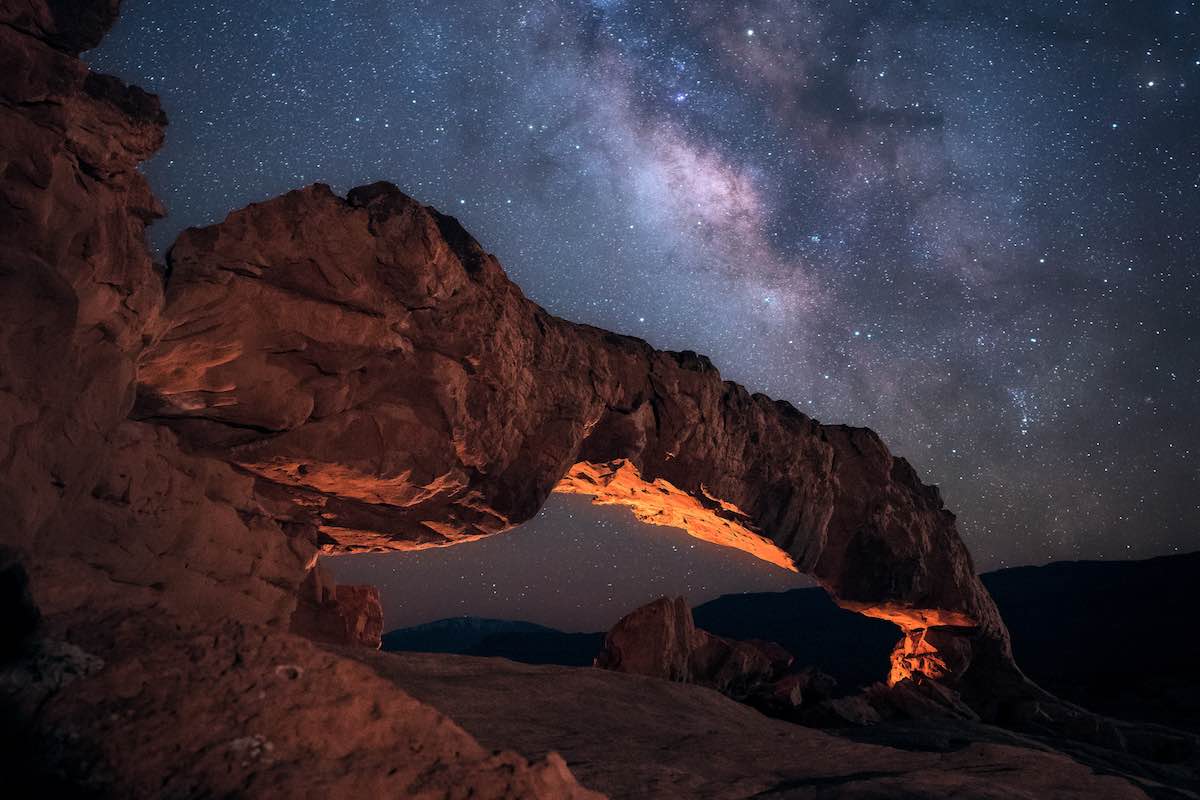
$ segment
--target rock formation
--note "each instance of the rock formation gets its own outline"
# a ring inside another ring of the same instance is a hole
[[[291,631],[317,641],[379,649],[382,641],[384,615],[379,591],[375,586],[353,585],[338,585],[332,575],[319,564],[310,571],[301,589],[296,609],[291,617]]]
[[[1127,764],[1096,749],[1098,761],[1069,757],[1036,740],[988,726],[933,721],[893,738],[883,726],[858,730],[851,738],[767,717],[718,693],[698,687],[609,672],[528,665],[502,660],[413,653],[380,653],[359,649],[360,660],[418,697],[447,712],[484,744],[516,746],[528,752],[559,748],[582,781],[615,797],[744,800],[751,798],[787,798],[791,800],[862,800],[866,798],[913,798],[1080,800],[1186,797],[1192,792],[1165,788],[1166,779],[1130,779]],[[854,739],[877,734],[883,739],[867,745]]]
[[[772,716],[819,727],[864,726],[886,719],[928,719],[979,720],[978,715],[963,702],[957,693],[925,675],[917,674],[886,685],[879,683],[849,697],[834,697],[835,680],[811,668],[795,669],[793,656],[774,642],[741,641],[715,635],[696,627],[692,613],[683,597],[671,599],[663,597],[628,613],[606,634],[601,652],[595,657],[595,666],[608,670],[709,687]]]
[[[379,608],[370,589],[329,586],[317,567],[317,554],[444,546],[500,532],[531,518],[551,491],[580,492],[631,508],[639,516],[816,576],[843,607],[894,621],[905,630],[891,667],[894,682],[915,674],[952,683],[984,717],[999,718],[1037,693],[1014,666],[1005,630],[938,495],[868,430],[819,424],[793,408],[725,381],[702,355],[656,351],[643,341],[556,319],[529,301],[457,222],[380,183],[339,196],[319,184],[231,214],[222,224],[183,233],[160,271],[144,247],[145,227],[163,212],[136,167],[159,147],[166,123],[155,96],[89,70],[77,55],[98,42],[115,18],[118,0],[0,0],[0,545],[0,613],[8,620],[0,663],[0,751],[7,778],[35,769],[39,791],[125,796],[416,794],[426,796],[591,798],[556,755],[489,754],[462,729],[364,666],[367,648],[339,649],[328,642],[377,645]],[[715,649],[706,663],[735,663]]]
[[[663,597],[639,608],[624,617],[606,634],[603,647],[595,660],[595,666],[619,672],[649,676],[671,681],[707,686],[737,699],[746,699],[752,696],[774,697],[774,683],[783,677],[792,662],[791,656],[771,643],[741,642],[718,637],[695,627],[691,610],[682,596],[671,599]],[[799,687],[790,681],[783,694]],[[800,705],[798,693],[793,705]]]
[[[815,575],[844,607],[892,620],[906,630],[893,661],[893,680],[915,673],[971,684],[1019,683],[1003,628],[935,487],[928,487],[869,430],[819,424],[792,407],[725,381],[703,355],[656,351],[643,341],[557,319],[530,302],[458,223],[382,183],[352,190],[344,200],[320,184],[232,213],[222,224],[183,233],[168,255],[167,301],[156,339],[140,360],[138,418],[171,426],[193,451],[224,460],[257,477],[256,490],[284,525],[316,530],[326,552],[443,546],[502,531],[531,518],[551,491],[580,492],[629,507],[645,521],[680,527],[695,535]]]
[[[5,619],[0,666],[0,768],[11,796],[196,796],[241,794],[299,796],[383,795],[590,798],[555,755],[533,765],[514,753],[489,753],[447,718],[344,659],[287,632],[318,553],[314,530],[273,515],[247,473],[226,462],[183,451],[170,429],[126,419],[134,403],[136,366],[146,343],[157,336],[163,278],[144,247],[144,227],[163,212],[136,167],[161,145],[165,122],[156,97],[90,70],[76,55],[97,43],[116,17],[117,0],[0,0],[0,545],[0,615]],[[369,594],[336,592],[336,607],[371,612]],[[356,625],[351,633],[377,641],[378,631]]]

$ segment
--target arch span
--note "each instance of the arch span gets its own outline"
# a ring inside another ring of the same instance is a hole
[[[184,232],[171,251],[166,303],[156,341],[140,361],[138,414],[172,425],[190,447],[229,461],[256,476],[260,498],[287,527],[317,535],[328,553],[444,546],[506,530],[532,517],[551,491],[579,492],[631,507],[643,520],[667,524],[815,576],[844,607],[892,620],[905,631],[893,660],[893,680],[917,672],[963,685],[980,676],[1015,671],[1003,625],[938,494],[870,430],[820,423],[790,406],[726,381],[703,355],[657,351],[643,341],[555,318],[528,300],[456,221],[410,199],[388,183],[353,189],[345,199],[318,184],[233,213],[222,224]]]

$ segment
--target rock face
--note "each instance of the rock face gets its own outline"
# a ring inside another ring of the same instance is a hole
[[[632,508],[637,515],[814,575],[844,607],[892,620],[907,631],[893,659],[893,681],[916,672],[971,686],[1020,685],[1003,626],[934,487],[928,487],[869,430],[819,424],[790,406],[726,382],[702,355],[655,351],[643,341],[556,319],[529,301],[456,221],[417,203],[386,183],[353,189],[344,200],[320,184],[233,213],[220,225],[184,232],[169,254],[167,302],[155,343],[140,360],[138,418],[170,425],[194,451],[225,460],[258,477],[257,492],[288,525],[316,529],[327,552],[438,547],[501,531],[531,518],[551,490],[578,492]]]
[[[595,660],[595,666],[605,669],[648,676],[676,682],[694,682],[692,658],[703,634],[695,628],[690,609],[682,597],[671,599],[663,597],[639,608],[624,617],[606,634],[603,648]]]
[[[155,97],[110,77],[90,72],[74,54],[97,43],[115,16],[116,2],[50,3],[28,0],[0,1],[0,193],[0,434],[0,503],[14,543],[29,545],[58,508],[78,500],[98,465],[95,455],[104,448],[104,435],[126,417],[133,399],[134,364],[146,326],[161,304],[161,286],[143,242],[144,227],[163,212],[136,167],[160,146],[166,121]]]
[[[0,768],[9,794],[76,796],[344,796],[362,793],[435,797],[598,797],[579,787],[557,756],[532,765],[514,753],[490,754],[443,716],[339,656],[287,633],[318,554],[316,529],[271,511],[276,499],[258,495],[255,478],[231,463],[185,450],[170,429],[127,419],[136,397],[136,369],[145,345],[158,335],[163,279],[144,245],[145,226],[163,212],[136,167],[159,147],[166,123],[156,97],[88,69],[76,55],[97,43],[116,17],[117,0],[0,0],[0,546],[0,601],[5,619],[0,644]],[[344,586],[332,596],[344,638],[377,643],[381,619],[375,593]]]
[[[774,695],[772,683],[782,677],[792,662],[791,656],[771,643],[735,641],[716,636],[695,627],[691,611],[683,597],[671,599],[663,597],[639,608],[624,617],[606,634],[603,647],[595,660],[595,666],[610,670],[705,686],[740,699],[756,695]]]
[[[383,629],[383,610],[379,591],[375,586],[355,585],[340,585],[318,564],[310,572],[301,590],[299,602],[291,620],[291,630],[310,639],[344,645],[380,648]]]
[[[602,795],[579,788],[560,757],[551,755],[532,767],[517,754],[484,749],[455,723],[355,662],[300,638],[231,622],[183,637],[170,635],[145,617],[132,618],[115,633],[120,645],[104,663],[78,650],[58,650],[43,654],[37,671],[24,674],[43,683],[55,664],[71,677],[44,693],[34,693],[28,683],[22,698],[42,700],[40,735],[27,743],[52,775],[72,776],[71,790],[62,796],[169,797],[292,797],[553,798],[599,800]],[[38,776],[27,796],[18,782],[14,797],[41,795],[45,777]],[[12,672],[0,675],[0,696],[11,686]]]

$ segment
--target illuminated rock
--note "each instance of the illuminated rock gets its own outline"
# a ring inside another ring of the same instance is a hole
[[[171,251],[167,303],[156,343],[141,360],[139,416],[170,425],[197,451],[229,461],[259,477],[259,493],[276,517],[316,528],[327,553],[445,546],[504,531],[532,517],[552,490],[589,494],[598,502],[628,506],[643,521],[679,527],[707,541],[743,550],[774,564],[812,574],[847,608],[891,620],[904,629],[893,677],[905,670],[991,686],[1002,672],[1018,683],[1004,629],[939,496],[869,430],[820,424],[789,405],[725,382],[705,356],[657,351],[640,340],[557,319],[526,299],[497,263],[453,220],[382,183],[355,189],[344,199],[318,184],[233,213],[221,224],[184,232]],[[955,652],[949,661],[930,651],[937,640]]]

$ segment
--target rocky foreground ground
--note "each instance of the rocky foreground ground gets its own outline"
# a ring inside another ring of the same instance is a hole
[[[526,665],[505,660],[437,654],[356,652],[354,657],[416,697],[449,715],[486,746],[511,746],[534,758],[554,750],[561,754],[580,781],[615,798],[950,798],[978,800],[1008,798],[1181,798],[1195,795],[1151,780],[1122,777],[1116,765],[1089,767],[1036,739],[980,724],[928,723],[921,731],[898,729],[889,732],[891,744],[868,744],[843,736],[769,718],[708,688],[595,669]]]

